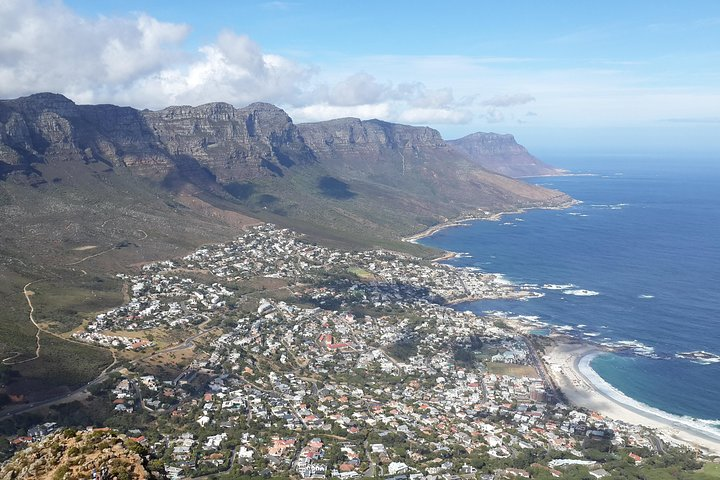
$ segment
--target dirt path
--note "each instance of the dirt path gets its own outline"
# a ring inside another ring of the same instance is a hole
[[[114,245],[113,247],[95,254],[87,256],[77,261],[65,264],[66,266],[70,266],[79,264],[85,261],[98,256],[102,255],[111,251],[115,250],[116,248]]]
[[[43,280],[36,280],[26,284],[22,289],[29,307],[29,319],[36,328],[36,342],[35,357],[17,361],[11,361],[22,354],[19,352],[13,352],[12,356],[2,360],[2,363],[6,365],[17,365],[32,361],[40,358],[41,350],[40,334],[42,330],[33,317],[34,307],[29,297],[35,293],[27,288],[32,284]]]
[[[41,333],[53,336],[63,341],[79,344],[85,346],[89,344],[69,338],[66,338],[60,335],[45,329],[37,323],[34,317],[35,309],[30,298],[35,293],[31,290],[27,290],[30,285],[46,280],[44,278],[27,283],[23,288],[23,292],[29,307],[29,319],[36,329],[36,344],[35,355],[34,357],[18,361],[11,361],[22,354],[22,352],[11,352],[11,356],[3,359],[1,363],[7,365],[16,365],[39,359],[41,354],[41,341],[40,337]],[[117,360],[113,352],[114,364]]]

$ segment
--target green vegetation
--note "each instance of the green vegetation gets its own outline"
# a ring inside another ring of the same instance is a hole
[[[330,175],[322,167],[299,167],[290,175],[280,178],[255,180],[251,183],[233,184],[227,188],[242,205],[235,205],[255,217],[307,234],[315,241],[332,246],[354,249],[364,249],[378,247],[404,252],[428,258],[437,257],[437,250],[398,240],[402,236],[413,234],[443,221],[444,216],[426,214],[433,199],[427,198],[421,201],[389,186],[365,180],[342,180]],[[462,214],[462,208],[453,207],[442,212],[449,217]]]
[[[529,365],[519,365],[495,362],[485,362],[486,367],[488,372],[499,375],[508,375],[518,377],[537,377],[538,375],[534,367]]]
[[[48,388],[64,386],[76,387],[88,382],[97,376],[100,371],[112,362],[112,355],[108,350],[92,346],[64,340],[51,335],[41,333],[41,339],[42,351],[39,359],[19,365],[15,367],[23,379],[41,382]]]
[[[708,463],[710,462],[704,464],[697,474],[693,478],[698,480],[703,479],[720,479],[720,463]]]
[[[8,390],[21,393],[43,390],[47,392],[62,386],[78,386],[91,380],[104,368],[112,362],[112,356],[107,350],[59,338],[41,331],[40,336],[41,351],[38,359],[13,365],[4,365],[0,374],[5,378]],[[122,302],[118,282],[89,277],[85,280],[68,279],[37,282],[28,288],[36,293],[30,297],[35,309],[34,317],[38,322],[49,321],[59,324],[64,321],[76,327],[83,312],[88,313]],[[29,310],[22,288],[24,279],[16,275],[14,282],[3,283],[2,289],[15,290],[7,296],[0,296],[0,339],[0,356],[6,358],[17,352],[16,361],[31,358],[35,355],[37,331],[28,318]],[[64,286],[68,286],[68,296],[62,294]],[[70,308],[77,313],[68,318]],[[98,285],[95,290],[89,290],[90,285]]]
[[[122,303],[122,282],[113,276],[86,275],[80,276],[72,274],[57,280],[50,278],[34,284],[30,287],[35,293],[31,299],[36,310],[35,318],[39,323],[46,324],[53,331],[59,333],[67,332],[79,326],[85,318],[93,316],[97,313],[105,311]]]
[[[389,355],[394,358],[401,361],[406,362],[413,356],[417,354],[418,350],[418,346],[416,342],[408,340],[409,341],[397,342],[385,348],[386,352]]]

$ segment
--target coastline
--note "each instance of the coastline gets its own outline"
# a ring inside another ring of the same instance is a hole
[[[468,222],[484,220],[485,221],[497,221],[501,220],[503,216],[508,215],[522,214],[530,210],[562,210],[574,206],[583,202],[573,199],[563,204],[552,206],[539,206],[520,208],[513,210],[497,212],[482,211],[474,215],[470,214],[452,219],[445,220],[441,223],[432,226],[415,234],[402,238],[403,242],[416,243],[420,240],[432,236],[438,232],[449,228],[458,227],[469,226]],[[449,252],[433,261],[438,261],[452,258],[458,254],[454,252]],[[445,255],[450,255],[447,259]]]
[[[450,228],[469,226],[468,222],[481,220],[490,221],[499,221],[505,215],[518,214],[525,213],[528,209],[520,208],[516,210],[506,211],[493,213],[485,211],[477,215],[468,215],[445,221],[441,223],[428,228],[416,234],[404,238],[401,240],[412,243],[417,243],[418,240],[429,237],[440,231]],[[531,207],[541,209],[563,209],[575,204],[576,200],[565,205],[554,207]],[[453,252],[448,252],[448,254],[452,254],[451,258],[457,254]],[[444,256],[439,258],[444,259]]]
[[[550,375],[571,404],[588,408],[611,419],[655,429],[662,440],[670,444],[689,446],[720,455],[720,430],[716,433],[704,428],[700,422],[674,415],[643,404],[627,396],[603,380],[591,367],[590,363],[596,356],[609,352],[605,349],[567,336],[552,336],[551,343],[542,358]]]
[[[720,455],[720,429],[715,429],[700,421],[675,415],[644,404],[626,395],[602,379],[591,367],[590,362],[599,355],[612,351],[581,339],[562,334],[550,336],[552,343],[541,360],[552,380],[572,405],[587,408],[600,414],[611,420],[652,429],[658,438],[668,445],[688,446],[716,455]],[[436,225],[402,240],[412,242],[416,242],[447,228],[462,226],[469,226],[467,222],[479,220],[499,221],[504,215],[523,214],[527,209],[516,210],[493,213],[487,212],[474,216],[465,216]],[[560,210],[581,203],[573,199],[566,204],[552,207],[533,207],[551,210]],[[509,322],[513,330],[525,336],[529,329],[515,322]],[[456,257],[459,253],[447,251],[442,255],[432,261],[438,262]],[[452,305],[479,299],[471,298],[462,298],[448,303]]]

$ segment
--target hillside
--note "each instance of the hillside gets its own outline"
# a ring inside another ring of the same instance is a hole
[[[522,207],[559,205],[570,200],[565,195],[516,181],[475,166],[463,155],[450,148],[437,131],[426,127],[413,127],[372,120],[340,119],[324,122],[297,125],[302,137],[314,154],[316,163],[293,169],[290,174],[280,178],[260,178],[237,185],[239,191],[247,194],[247,202],[256,205],[255,215],[274,214],[273,221],[280,223],[301,220],[303,224],[331,226],[336,231],[386,238],[409,235],[452,218],[468,214],[482,216],[487,211],[493,212]]]
[[[513,136],[509,134],[502,134],[477,132],[455,140],[447,141],[455,150],[465,155],[475,164],[492,171],[514,178],[536,176],[556,175],[564,173],[563,170],[553,167],[541,161],[529,153],[526,148],[518,144]]]

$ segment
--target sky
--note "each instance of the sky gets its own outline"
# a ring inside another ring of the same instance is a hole
[[[396,0],[333,1],[133,0],[0,0],[0,98],[12,98],[42,91],[60,92],[78,103],[109,103],[156,110],[171,105],[224,101],[240,107],[259,100],[283,107],[297,123],[349,116],[428,126],[438,129],[447,140],[479,131],[511,133],[534,153],[549,156],[588,154],[643,157],[663,154],[720,157],[720,1],[671,1],[463,1],[427,2]]]

